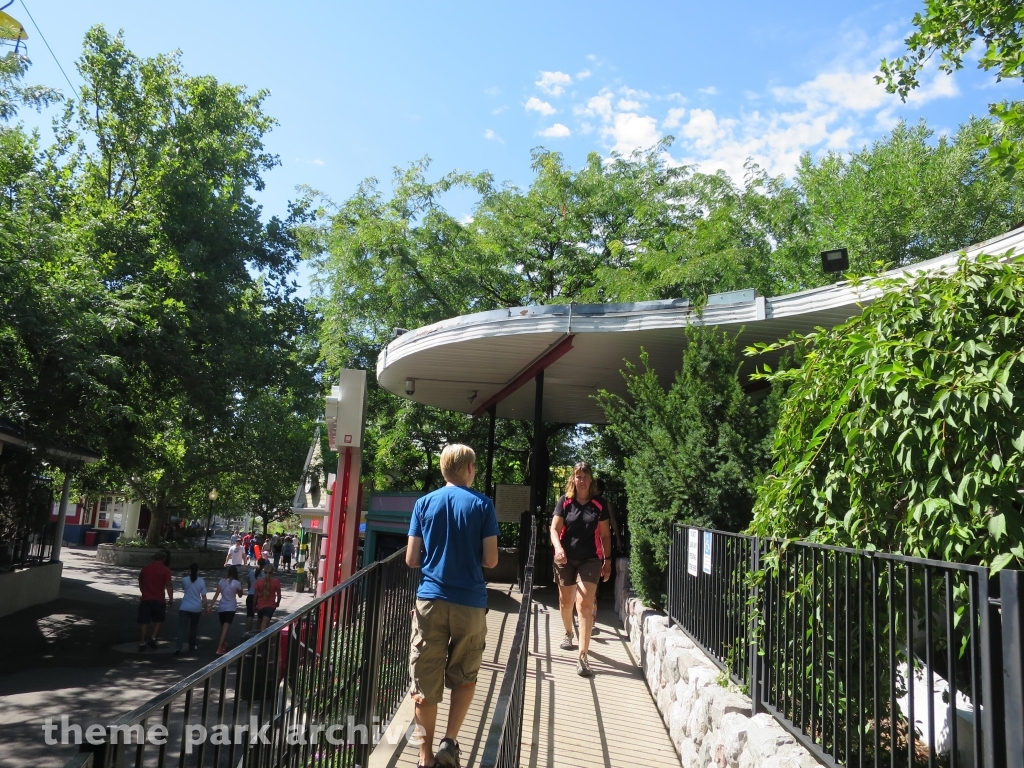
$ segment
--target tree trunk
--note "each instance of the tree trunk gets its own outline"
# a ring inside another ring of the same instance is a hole
[[[147,533],[146,542],[147,546],[154,547],[159,545],[164,539],[163,534],[164,528],[167,522],[169,511],[167,506],[165,500],[160,500],[155,506],[151,507],[151,521]]]

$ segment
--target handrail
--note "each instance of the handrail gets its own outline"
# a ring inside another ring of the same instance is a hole
[[[111,723],[103,745],[82,745],[96,768],[149,765],[154,756],[161,767],[169,764],[203,766],[211,758],[217,767],[226,753],[227,763],[264,766],[305,765],[312,759],[326,759],[339,767],[363,764],[371,751],[374,727],[387,728],[408,688],[407,645],[419,571],[406,567],[402,551],[374,563],[278,622]],[[235,736],[226,742],[206,738],[218,727]],[[64,768],[88,768],[78,755]],[[149,737],[154,727],[163,727],[163,742]],[[299,744],[291,738],[296,728],[305,735]],[[127,736],[134,728],[143,738]]]
[[[517,624],[498,697],[494,709],[480,764],[481,768],[517,768],[519,764],[527,661],[529,657],[529,651],[534,563],[536,550],[537,528],[531,521],[531,536],[522,585],[521,600]]]

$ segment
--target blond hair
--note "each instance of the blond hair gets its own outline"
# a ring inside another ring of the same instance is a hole
[[[583,470],[591,479],[591,497],[595,496],[594,487],[594,475],[592,467],[586,461],[581,461],[574,465],[570,473],[564,489],[564,494],[567,499],[574,499],[576,495],[575,478],[576,471]]]
[[[453,444],[445,447],[442,452],[440,459],[440,469],[445,480],[451,483],[458,484],[465,480],[464,476],[468,469],[475,464],[476,455],[473,449],[466,445],[460,444]]]

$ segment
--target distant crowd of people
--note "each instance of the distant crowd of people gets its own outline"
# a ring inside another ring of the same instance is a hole
[[[296,536],[275,534],[259,538],[254,531],[242,535],[237,528],[231,534],[227,560],[228,564],[241,565],[255,564],[262,558],[273,564],[274,570],[282,569],[291,573],[293,560],[297,546]]]
[[[191,562],[188,574],[181,578],[181,600],[178,608],[179,618],[175,653],[181,654],[187,645],[189,652],[196,652],[198,645],[198,627],[202,616],[217,613],[221,629],[216,655],[227,653],[227,637],[243,596],[246,610],[246,631],[251,632],[255,623],[258,631],[266,630],[282,598],[281,581],[273,575],[281,568],[290,572],[297,545],[295,536],[288,535],[256,536],[255,531],[242,535],[237,529],[231,535],[229,548],[224,562],[225,574],[218,582],[211,597],[205,579],[199,576],[199,565]],[[157,639],[167,612],[174,602],[174,586],[169,551],[161,550],[141,571],[138,580],[141,596],[137,622],[140,626],[139,652],[157,647]]]

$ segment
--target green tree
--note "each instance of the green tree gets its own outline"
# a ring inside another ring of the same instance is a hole
[[[913,24],[917,29],[905,40],[907,53],[892,60],[882,60],[880,82],[884,83],[890,93],[897,93],[905,100],[911,91],[920,86],[920,73],[937,54],[939,71],[949,74],[962,68],[965,56],[980,42],[984,47],[978,67],[995,73],[997,81],[1024,78],[1024,4],[1018,0],[926,0],[924,11],[914,15]],[[1009,176],[1024,168],[1024,101],[1004,101],[989,105],[990,114],[997,120],[998,130],[982,135],[979,145],[987,148],[992,164]]]
[[[883,282],[886,291],[859,316],[838,327],[772,346],[795,346],[807,355],[803,366],[765,375],[771,382],[788,387],[774,441],[775,466],[758,491],[752,530],[760,536],[801,537],[824,543],[1003,568],[1010,563],[1024,563],[1024,518],[1019,490],[1024,479],[1024,409],[1017,395],[1024,384],[1024,323],[1020,310],[1024,296],[1024,262],[983,256],[976,261],[962,259],[952,274],[925,275]]]
[[[182,508],[193,487],[205,488],[221,475],[240,469],[236,443],[241,405],[264,390],[284,385],[295,364],[295,349],[307,315],[289,280],[297,259],[289,224],[273,218],[264,224],[250,191],[263,188],[262,175],[277,163],[261,143],[274,121],[261,110],[265,93],[248,94],[243,88],[183,73],[177,55],[140,58],[127,49],[122,38],[97,27],[88,32],[79,68],[84,82],[80,101],[68,107],[57,133],[63,168],[75,185],[63,216],[79,237],[84,254],[96,265],[107,294],[125,307],[114,353],[120,362],[119,402],[106,413],[105,462],[153,512],[149,541],[156,542],[172,509]]]
[[[604,390],[597,396],[608,418],[608,429],[625,452],[624,482],[629,501],[632,584],[646,604],[662,605],[672,525],[683,522],[738,532],[749,524],[759,473],[768,467],[768,442],[772,421],[767,400],[757,407],[739,384],[735,339],[710,328],[689,327],[681,368],[667,388],[662,385],[657,372],[648,367],[646,352],[641,356],[642,369],[628,364],[624,373],[630,398],[625,399]]]

